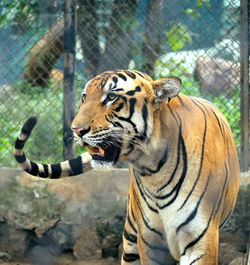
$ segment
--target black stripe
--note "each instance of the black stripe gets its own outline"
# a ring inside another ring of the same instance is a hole
[[[180,122],[181,122],[179,115],[177,120],[177,118],[174,113],[172,109],[168,103],[167,107],[169,108],[171,114],[176,122],[178,126],[180,126]],[[177,113],[176,114],[177,116]]]
[[[141,87],[139,86],[135,86],[137,87],[133,90],[131,90],[125,93],[126,95],[130,96],[134,96],[136,92],[140,92],[141,91]]]
[[[71,168],[71,172],[70,172],[69,176],[73,176],[78,175],[82,173],[83,173],[82,164],[82,160],[81,156],[79,156],[75,158],[69,160],[69,164]]]
[[[40,178],[46,178],[46,176],[44,172],[40,172],[39,170],[38,175]]]
[[[132,206],[131,209],[131,213],[134,221],[136,222],[136,220],[134,212]]]
[[[137,236],[129,233],[125,230],[127,229],[124,229],[123,234],[126,239],[127,240],[133,243],[137,243]]]
[[[18,137],[15,142],[15,149],[22,150],[25,144],[26,140],[20,140]]]
[[[205,145],[206,140],[207,126],[207,120],[206,115],[204,111],[196,102],[191,99],[196,106],[201,110],[204,116],[204,130],[202,144],[202,148],[200,160],[200,165],[198,173],[191,190],[190,191],[188,195],[183,203],[179,209],[179,210],[183,208],[183,207],[186,203],[190,197],[196,186],[200,177],[202,171],[204,159]]]
[[[35,126],[37,122],[37,118],[35,117],[29,117],[31,118],[27,119],[23,126],[21,130],[22,134],[26,135],[27,139],[28,138],[31,132]]]
[[[162,167],[166,162],[168,158],[168,154],[169,150],[167,145],[162,156],[156,168],[157,169],[152,169],[145,166],[141,166],[140,171],[141,169],[140,175],[142,176],[146,176],[157,173],[158,172],[159,172]]]
[[[122,121],[128,122],[130,125],[131,123],[131,125],[133,128],[136,134],[137,132],[138,134],[138,131],[136,126],[134,122],[133,122],[128,118],[124,118],[126,117],[119,116],[115,114],[114,114],[116,118],[117,118]]]
[[[15,158],[18,163],[22,163],[26,161],[26,157],[24,153],[23,155],[14,155]]]
[[[162,238],[162,233],[156,229],[150,226],[146,219],[145,218],[144,214],[141,212],[142,220],[143,218],[144,223],[148,229],[152,232],[153,232],[158,235]]]
[[[150,248],[150,249],[159,251],[164,252],[170,251],[168,249],[168,248],[160,246],[153,245],[146,241],[146,240],[142,235],[142,233],[140,236],[144,244]]]
[[[129,120],[131,118],[134,113],[135,109],[135,105],[137,101],[135,98],[131,98],[129,99],[130,107],[130,113]]]
[[[51,164],[52,174],[51,172],[51,177],[52,179],[56,179],[60,177],[61,175],[62,170],[60,164],[60,163],[56,164]]]
[[[151,206],[147,200],[146,195],[149,199],[153,200],[152,199],[145,191],[145,190],[139,181],[139,177],[137,175],[135,171],[134,172],[135,178],[137,185],[138,188],[141,195],[141,196],[150,210],[156,213],[158,213],[158,210]]]
[[[133,79],[136,79],[136,75],[132,72],[127,70],[123,71],[130,77]]]
[[[114,126],[115,127],[119,127],[123,129],[124,129],[124,128],[121,123],[117,122],[111,122]]]
[[[168,106],[168,107],[170,111],[171,114],[175,120],[177,124],[178,127],[179,125],[179,135],[178,142],[177,153],[178,151],[177,155],[177,159],[175,168],[168,182],[166,183],[161,187],[157,190],[157,194],[158,193],[170,184],[172,181],[179,166],[180,158],[181,141],[181,121],[178,115],[179,121],[178,123],[178,121],[169,105]]]
[[[202,239],[208,229],[208,228],[210,224],[212,215],[211,214],[209,221],[208,219],[208,223],[206,227],[197,238],[190,242],[184,249],[183,254],[182,252],[181,256],[184,256],[189,248],[193,247],[196,244]]]
[[[211,108],[208,109],[206,105],[202,104],[205,103],[200,101],[196,100],[198,101],[194,100],[193,101],[197,102],[201,105],[202,105],[205,110],[205,111],[208,115],[209,117],[210,113],[209,111],[210,109]]]
[[[173,171],[170,178],[169,179],[167,183],[166,183],[157,190],[157,194],[158,193],[169,185],[172,181],[173,180],[177,170],[179,166],[180,161],[180,157],[181,143],[181,136],[180,138],[181,131],[179,127],[179,136],[178,141],[177,154],[177,158],[174,170]]]
[[[118,106],[118,107],[115,108],[114,111],[118,112],[123,108],[124,104],[122,101]]]
[[[130,145],[126,148],[130,149],[123,155],[128,156],[134,149],[134,145],[131,143],[128,144]]]
[[[145,215],[143,211],[143,209],[140,203],[140,202],[137,197],[134,190],[133,191],[133,195],[139,209],[141,214],[142,219],[146,227],[152,232],[153,232],[158,235],[162,238],[163,236],[161,232],[154,228],[150,226],[147,220],[146,219]]]
[[[134,71],[144,79],[148,80],[144,75],[144,74],[138,71]]]
[[[113,89],[112,87],[111,91],[115,92],[124,91],[124,89],[122,88],[115,88]]]
[[[39,167],[38,167],[37,163],[36,163],[32,161],[30,161],[31,165],[31,169],[26,172],[30,173],[32,175],[37,176],[39,171]]]
[[[195,263],[197,261],[201,259],[204,255],[203,253],[202,255],[201,255],[193,260],[189,265],[191,265]]]
[[[219,119],[215,112],[214,112],[212,108],[211,110],[213,113],[216,119],[221,132],[222,136],[224,136],[224,132],[223,132],[221,124]]]
[[[123,100],[126,105],[127,105],[127,101],[128,101],[127,97],[120,95],[120,98]]]
[[[48,166],[47,164],[44,164],[42,165],[44,169],[44,173],[46,178],[49,177],[49,173]]]
[[[145,140],[147,137],[147,133],[148,125],[147,127],[148,112],[147,105],[144,103],[142,111],[142,115],[144,123],[144,128],[142,133],[138,136],[136,136],[136,138],[142,141],[146,141]]]
[[[227,222],[233,211],[233,209],[228,215],[223,222],[223,223],[220,224],[219,229],[221,229],[225,224]]]
[[[118,121],[114,122],[108,119],[106,115],[105,116],[106,121],[107,121],[113,125],[115,127],[119,127],[123,129],[124,129],[124,128],[121,123],[117,122]],[[114,114],[115,116],[115,113]]]
[[[120,73],[116,74],[125,81],[127,81],[127,80],[126,76]]]
[[[116,86],[118,81],[118,78],[116,77],[112,77],[112,80],[115,84],[115,86],[111,88],[117,87]]]
[[[147,195],[145,196],[151,200],[151,201],[154,200],[155,197],[154,194],[143,185],[140,179],[140,176],[138,172],[134,169],[133,171],[136,181],[137,185],[139,185],[141,187],[144,194],[145,195]]]
[[[221,193],[220,198],[221,199],[217,200],[217,204],[216,206],[217,208],[214,214],[214,218],[215,217],[218,211],[220,206],[221,206],[221,202],[223,197],[225,188],[228,178],[228,168],[225,162],[225,165],[226,173],[224,182]],[[230,216],[232,212],[233,211],[231,211],[227,218],[225,220],[219,227],[220,228],[222,227]]]
[[[194,245],[200,241],[207,231],[209,227],[211,221],[213,217],[215,217],[216,214],[218,210],[222,200],[226,183],[227,183],[228,173],[227,165],[225,163],[226,173],[225,178],[221,193],[219,200],[217,200],[217,202],[213,207],[211,214],[206,227],[199,236],[188,244],[184,249],[183,254],[182,252],[181,256],[184,256],[189,248],[193,247]],[[215,209],[216,207],[216,211]]]
[[[208,229],[213,216],[214,216],[214,211],[216,206],[217,206],[216,203],[213,207],[212,211],[211,212],[210,217],[208,221],[207,225],[197,238],[190,242],[184,249],[183,254],[182,252],[181,256],[184,256],[189,248],[193,247],[196,244],[201,240],[207,231]],[[223,192],[222,193],[219,201],[219,205],[220,203],[222,198]],[[224,188],[224,186],[226,182],[227,181],[225,181],[223,186]],[[228,178],[226,176],[225,180]]]
[[[176,230],[176,233],[178,233],[182,227],[186,225],[194,219],[197,213],[198,209],[198,208],[205,193],[207,189],[211,176],[211,174],[209,174],[208,181],[207,179],[206,185],[197,203],[196,202],[196,207],[194,209],[190,214],[185,221],[178,226]]]
[[[184,106],[185,105],[183,101],[179,95],[177,95],[177,97],[182,106]]]
[[[225,188],[228,178],[228,168],[225,162],[225,169],[226,171],[224,183],[221,191],[220,199],[218,201],[217,199],[216,209],[214,213],[214,215],[215,217],[218,212],[219,208],[220,208],[222,199],[224,194]]]
[[[103,78],[101,75],[100,79],[96,78],[94,79],[98,80],[101,80],[101,83],[98,87],[98,88],[103,89],[107,82],[109,77],[109,73],[107,76],[105,74]]]
[[[171,200],[165,204],[163,205],[159,205],[157,202],[158,207],[161,209],[162,209],[169,206],[170,205],[174,202],[178,195],[181,187],[185,179],[187,171],[188,166],[187,159],[188,161],[187,156],[186,148],[185,143],[182,134],[181,135],[181,142],[182,150],[183,168],[182,173],[179,180],[173,189],[167,194],[163,196],[156,196],[161,198],[160,199],[164,198],[164,199],[170,196],[175,192],[175,194]],[[180,128],[182,127],[181,125]]]
[[[123,253],[123,260],[127,262],[132,262],[137,260],[141,258],[140,257],[138,254],[131,253],[127,254],[128,253]]]
[[[132,222],[132,220],[130,218],[129,213],[127,217],[128,218],[126,218],[128,222],[128,223],[134,232],[137,233],[137,230]],[[131,210],[133,218],[135,219],[134,215],[132,210]]]

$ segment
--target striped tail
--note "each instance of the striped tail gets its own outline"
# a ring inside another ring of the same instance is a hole
[[[74,176],[85,172],[92,169],[91,162],[92,158],[90,154],[86,152],[79,156],[75,158],[68,160],[55,164],[42,164],[36,163],[28,159],[25,155],[23,151],[25,144],[37,122],[37,117],[30,117],[24,124],[22,128],[21,132],[19,136],[16,140],[15,145],[14,155],[16,160],[25,171],[34,176],[37,176],[42,178],[46,178],[57,179],[63,177],[70,176]]]

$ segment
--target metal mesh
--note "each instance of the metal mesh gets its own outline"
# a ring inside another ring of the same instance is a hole
[[[133,69],[143,71],[155,78],[173,75],[180,77],[183,82],[182,90],[185,94],[204,97],[215,103],[227,117],[234,133],[237,147],[240,143],[240,45],[239,41],[240,25],[239,21],[240,11],[240,0],[193,0],[185,1],[171,0],[130,0],[126,1],[112,0],[78,0],[77,7],[76,84],[77,98],[86,80],[103,71],[116,68]],[[63,14],[62,10],[63,2],[59,0],[51,1],[47,0],[37,1],[3,0],[0,5],[1,30],[0,35],[0,120],[1,124],[0,141],[0,166],[15,166],[12,157],[13,142],[23,121],[31,115],[38,115],[40,119],[38,127],[30,140],[28,152],[35,160],[55,162],[62,159],[62,129],[63,67]]]
[[[0,4],[0,117],[1,128],[0,133],[0,166],[16,166],[13,156],[13,145],[22,124],[29,116],[39,116],[39,123],[28,144],[29,148],[28,152],[31,157],[40,161],[56,161],[62,159],[62,145],[61,141],[62,129],[62,100],[63,96],[62,83],[60,76],[56,76],[56,69],[63,69],[63,63],[62,58],[59,58],[62,52],[63,29],[62,10],[62,1],[36,1],[16,0],[12,1],[4,0]],[[57,23],[58,27],[52,27]],[[60,54],[57,50],[61,50]]]

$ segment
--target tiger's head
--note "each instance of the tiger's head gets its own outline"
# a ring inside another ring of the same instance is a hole
[[[85,146],[88,152],[92,155],[93,161],[93,166],[113,165],[119,160],[132,160],[133,154],[139,150],[149,142],[154,129],[154,114],[162,105],[167,103],[169,99],[176,96],[179,92],[181,85],[180,79],[173,77],[164,78],[154,81],[147,75],[137,71],[118,70],[114,71],[103,72],[88,82],[82,92],[80,107],[79,111],[72,123],[72,128],[76,142],[82,146]]]

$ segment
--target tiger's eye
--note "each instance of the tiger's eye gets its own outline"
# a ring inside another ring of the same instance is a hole
[[[112,93],[109,93],[107,96],[108,99],[110,100],[114,100],[116,98],[116,94]]]

